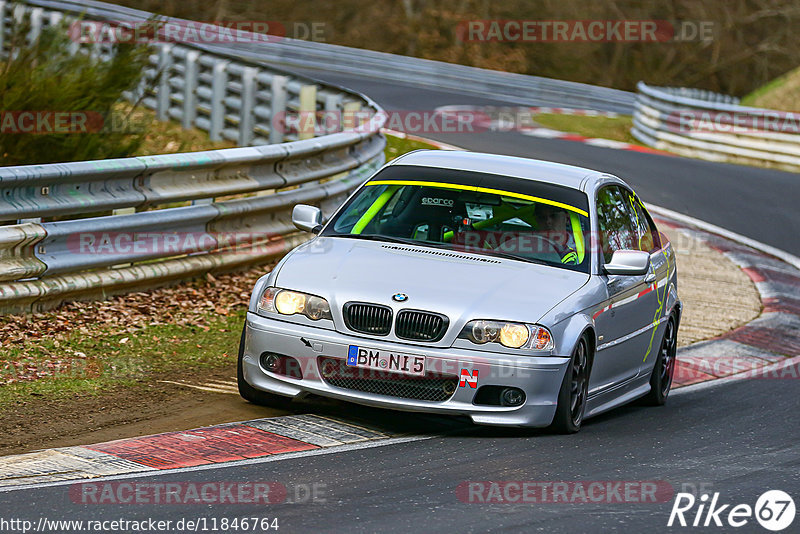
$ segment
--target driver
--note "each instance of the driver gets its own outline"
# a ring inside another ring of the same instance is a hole
[[[576,264],[578,257],[574,247],[574,242],[571,233],[568,229],[568,215],[564,209],[549,204],[539,203],[536,207],[535,212],[537,227],[537,231],[545,238],[558,245],[558,252],[561,258],[561,262],[567,264]]]

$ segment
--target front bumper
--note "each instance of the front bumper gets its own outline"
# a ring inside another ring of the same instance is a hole
[[[311,393],[366,405],[408,411],[469,416],[475,424],[540,427],[551,424],[555,413],[559,390],[569,362],[569,357],[548,356],[544,357],[514,356],[486,351],[451,348],[437,348],[392,342],[343,334],[335,331],[311,327],[267,318],[248,312],[246,322],[242,364],[244,378],[252,387],[272,393],[293,397]],[[379,350],[426,355],[426,367],[437,372],[459,376],[462,369],[477,371],[477,386],[473,388],[468,382],[458,387],[448,400],[437,402],[388,396],[332,386],[323,379],[318,368],[318,358],[322,356],[346,360],[350,344]],[[520,406],[512,407],[473,404],[478,388],[488,385],[515,387],[524,391],[527,400]],[[298,379],[266,371],[259,363],[260,357],[265,351],[290,356],[298,360],[304,378]]]

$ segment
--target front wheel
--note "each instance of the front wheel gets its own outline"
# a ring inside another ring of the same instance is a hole
[[[651,390],[643,399],[645,404],[653,406],[660,406],[665,404],[670,391],[673,379],[675,365],[677,345],[677,329],[674,317],[670,317],[667,323],[664,335],[650,379]]]
[[[551,427],[561,433],[574,433],[580,430],[588,398],[588,391],[590,368],[590,361],[587,340],[582,336],[574,350],[560,389],[556,413]]]

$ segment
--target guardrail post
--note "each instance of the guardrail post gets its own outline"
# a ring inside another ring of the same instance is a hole
[[[32,8],[30,14],[30,22],[31,28],[28,37],[29,42],[33,42],[41,35],[43,12],[45,11],[41,8]]]
[[[344,130],[352,130],[361,125],[360,122],[361,102],[347,102],[343,108],[343,113],[344,117],[342,123]]]
[[[0,57],[6,57],[5,52],[5,23],[6,5],[5,1],[0,0]]]
[[[101,58],[102,54],[102,44],[105,38],[112,38],[108,34],[108,27],[105,25],[101,25],[100,30],[96,34],[95,38],[89,43],[89,54],[91,58],[96,59]]]
[[[67,30],[71,32],[72,37],[68,46],[68,50],[71,55],[75,55],[80,48],[80,41],[81,37],[79,28],[78,31],[73,31],[72,25],[78,24],[78,20],[73,17],[68,17],[65,18],[69,24],[69,29]]]
[[[227,86],[227,69],[228,61],[220,60],[215,62],[212,72],[212,85],[209,138],[213,141],[222,141],[222,136],[221,134],[224,127],[226,110],[224,103],[224,99]]]
[[[157,104],[156,114],[158,120],[164,121],[169,119],[169,109],[171,101],[171,87],[169,83],[169,76],[172,64],[172,57],[171,53],[172,45],[164,44],[159,49],[159,56],[158,69],[160,78],[158,83]]]
[[[254,125],[253,117],[254,110],[256,78],[258,70],[252,67],[244,67],[242,74],[242,84],[241,105],[239,121],[239,127],[238,146],[248,146],[251,142],[254,135],[253,129]]]
[[[58,26],[65,16],[62,13],[57,11],[54,11],[47,14],[49,19],[48,26],[53,27]],[[68,26],[66,31],[70,32],[70,28]]]
[[[185,60],[183,107],[182,126],[185,130],[193,127],[197,111],[197,102],[196,93],[198,73],[198,60],[200,52],[194,50],[187,52]]]
[[[271,120],[269,138],[270,144],[275,144],[282,143],[284,139],[286,120],[286,111],[287,89],[289,78],[285,76],[276,75],[272,77],[271,88]]]
[[[301,87],[299,96],[300,106],[299,112],[300,118],[298,136],[299,140],[314,138],[316,129],[316,94],[317,90],[316,85],[308,85]]]
[[[25,6],[20,4],[16,4],[13,9],[12,14],[13,21],[17,24],[21,24],[24,22],[25,10]],[[14,59],[17,57],[19,50],[15,50],[11,51],[10,58]]]
[[[342,130],[342,116],[341,112],[342,96],[334,94],[328,94],[325,98],[325,120],[323,124],[325,134],[333,133]]]

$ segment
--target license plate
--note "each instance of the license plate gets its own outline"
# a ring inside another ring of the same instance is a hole
[[[421,376],[425,374],[425,356],[400,353],[350,345],[349,347],[347,361],[347,366]]]

